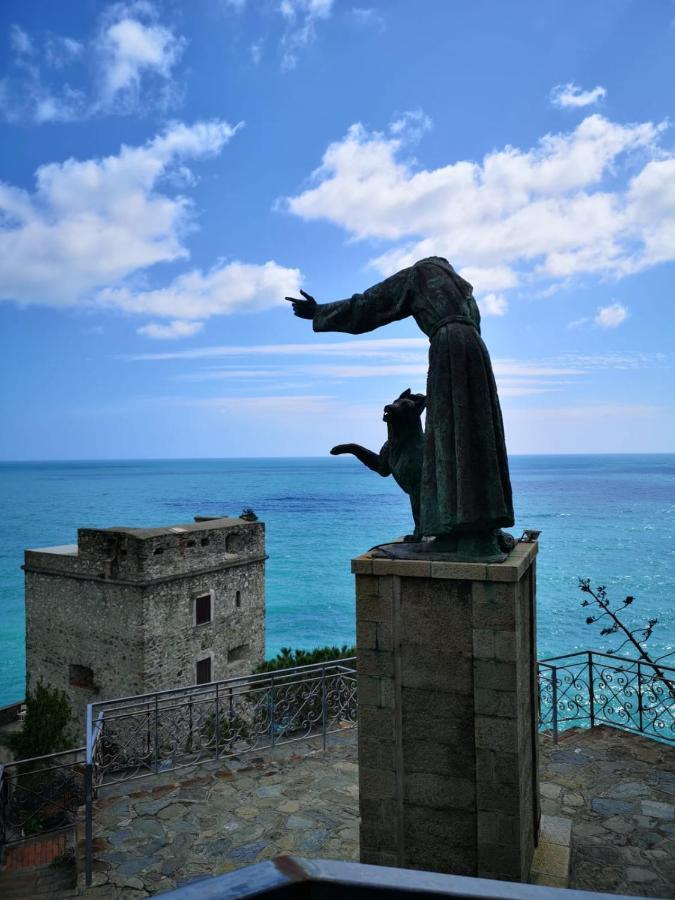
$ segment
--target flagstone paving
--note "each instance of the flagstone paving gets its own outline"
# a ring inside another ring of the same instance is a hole
[[[260,756],[244,756],[239,760],[207,764],[101,790],[94,813],[94,888],[85,895],[98,898],[137,897],[164,891],[198,878],[220,873],[284,854],[358,861],[358,795],[356,749],[352,734],[331,736],[325,753],[314,744],[290,744]]]
[[[104,900],[127,900],[165,891],[177,885],[284,854],[350,860],[358,860],[358,797],[355,731],[337,735],[325,753],[309,745],[288,745],[259,757],[248,757],[155,776],[102,791],[95,808],[94,885],[84,896]],[[560,818],[572,820],[570,887],[639,896],[675,898],[675,748],[610,728],[600,727],[590,730],[571,730],[561,735],[558,745],[542,736],[540,761],[542,810],[555,824]]]
[[[572,819],[572,834],[569,887],[581,889],[660,898],[675,898],[675,749],[650,739],[603,726],[592,729],[574,729],[562,733],[556,746],[548,736],[541,740],[540,785],[542,813]]]

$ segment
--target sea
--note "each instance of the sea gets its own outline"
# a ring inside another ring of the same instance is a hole
[[[157,526],[190,522],[195,515],[238,515],[244,507],[252,507],[265,525],[268,559],[266,571],[266,648],[270,657],[284,646],[299,648],[353,643],[355,638],[352,557],[411,530],[409,502],[391,478],[380,478],[351,458],[222,459],[0,463],[0,706],[25,698],[24,610],[22,561],[24,549],[76,542],[78,527]],[[544,658],[583,649],[614,650],[619,642],[599,635],[599,625],[588,625],[578,585],[579,577],[607,587],[610,599],[620,603],[628,594],[637,598],[625,615],[628,624],[636,628],[648,619],[658,619],[649,645],[656,656],[675,648],[675,455],[511,456],[510,463],[517,520],[514,535],[527,528],[541,530],[538,564],[538,654]]]

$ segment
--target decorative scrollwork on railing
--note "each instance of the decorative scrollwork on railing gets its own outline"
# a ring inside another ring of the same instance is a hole
[[[675,702],[670,685],[663,677],[670,679],[675,670],[648,662],[589,651],[540,661],[538,666],[540,726],[543,730],[552,730],[556,737],[559,729],[587,724],[604,724],[643,734],[675,745]]]
[[[0,767],[0,845],[13,843],[38,834],[57,830],[75,821],[78,809],[84,801],[84,779],[83,750],[74,750],[7,764]]]
[[[107,701],[95,705],[99,724],[92,757],[95,784],[124,781],[147,774],[190,765],[203,760],[242,754],[287,742],[324,735],[356,725],[356,678],[352,659],[280,671],[118,701]]]

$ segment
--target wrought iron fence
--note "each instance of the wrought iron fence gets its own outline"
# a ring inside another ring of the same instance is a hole
[[[223,681],[92,704],[88,738],[93,769],[93,786],[116,783],[195,764],[204,761],[238,755],[312,737],[321,737],[356,724],[356,686],[355,657],[337,661],[227,679]]]
[[[355,726],[357,714],[355,656],[341,660],[233,678],[218,682],[95,703],[89,706],[87,726],[86,839],[85,861],[87,884],[91,883],[91,858],[93,802],[97,788],[105,784],[115,784],[212,760],[236,756],[300,740],[320,739],[325,749],[328,735]]]
[[[637,733],[675,745],[675,700],[671,687],[675,679],[675,668],[593,651],[585,651],[558,657],[539,660],[538,667],[540,729],[552,731],[556,741],[561,730],[576,726],[604,724]]]
[[[0,847],[18,842],[42,833],[55,831],[71,825],[76,821],[78,808],[85,802],[85,748],[71,750],[0,765]]]

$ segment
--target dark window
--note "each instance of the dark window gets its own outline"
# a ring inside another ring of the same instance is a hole
[[[200,540],[201,547],[202,546],[207,546],[209,543],[209,538],[207,537],[205,537]]]
[[[94,676],[93,671],[90,667],[74,664],[70,664],[69,669],[69,682],[71,686],[93,690],[94,688]]]
[[[241,593],[238,589],[236,592],[235,599],[235,606],[238,608],[242,607],[241,606]]]
[[[195,598],[195,625],[201,625],[209,622],[212,620],[211,599],[211,594],[205,594]]]
[[[228,662],[232,662],[240,660],[246,658],[248,654],[249,650],[249,645],[240,645],[230,649],[228,652]]]
[[[188,540],[187,543],[187,547],[190,548],[194,547],[196,542],[194,541],[196,540]]]
[[[209,657],[197,661],[196,666],[196,683],[201,684],[210,683],[212,679],[211,672],[211,658]]]
[[[162,547],[158,547],[154,549],[154,555],[159,555],[163,554],[164,551]]]

